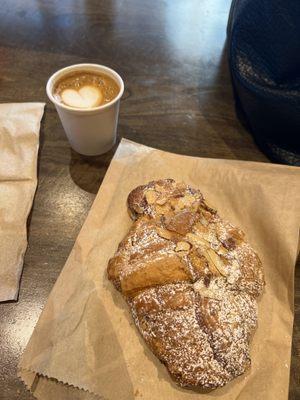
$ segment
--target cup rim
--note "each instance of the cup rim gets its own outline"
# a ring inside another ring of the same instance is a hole
[[[47,82],[46,87],[46,91],[47,95],[51,102],[57,106],[62,108],[68,111],[78,113],[87,113],[104,110],[110,107],[120,100],[124,92],[124,84],[123,80],[119,74],[114,70],[106,66],[100,64],[90,63],[80,63],[78,64],[74,64],[60,69],[51,75]],[[52,92],[55,81],[59,76],[69,72],[75,71],[79,71],[85,68],[99,68],[99,73],[100,71],[104,73],[109,72],[117,82],[120,88],[118,95],[112,100],[108,103],[96,107],[82,108],[71,107],[60,102],[54,97]]]

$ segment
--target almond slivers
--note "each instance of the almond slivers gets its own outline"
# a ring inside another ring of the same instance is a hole
[[[165,229],[161,228],[157,228],[157,232],[160,237],[168,240],[171,240],[172,236],[171,232]]]
[[[179,241],[176,246],[175,250],[176,252],[183,251],[189,251],[191,247],[190,243],[183,241]]]
[[[162,198],[158,198],[156,201],[156,204],[160,205],[164,205],[167,201],[167,198],[165,197],[160,197]]]
[[[220,257],[215,253],[215,251],[209,248],[205,250],[205,255],[209,262],[210,265],[212,263],[213,265],[223,277],[228,275],[228,272],[225,265],[222,261]]]
[[[205,248],[209,247],[209,243],[199,235],[192,233],[188,233],[186,236],[186,237],[188,241],[196,246],[200,246]]]
[[[145,193],[145,197],[148,204],[151,205],[155,203],[158,197],[158,195],[156,191],[152,190],[147,190]]]

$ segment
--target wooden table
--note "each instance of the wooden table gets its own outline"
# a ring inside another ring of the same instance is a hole
[[[226,58],[225,33],[230,0],[155,0],[151,1],[143,0],[47,0],[2,0],[0,10],[0,78],[1,102],[47,101],[47,106],[42,124],[39,163],[39,182],[32,212],[28,222],[29,245],[26,255],[18,302],[0,304],[0,400],[33,399],[16,376],[17,363],[50,292],[66,260],[100,185],[113,153],[91,158],[82,157],[71,150],[53,106],[45,99],[45,83],[50,74],[66,65],[83,62],[100,63],[116,69],[124,79],[126,88],[122,101],[118,133],[122,136],[147,145],[174,152],[197,156],[259,161],[268,162],[236,118]],[[298,267],[296,274],[295,320],[290,391],[290,400],[300,399],[300,272]]]

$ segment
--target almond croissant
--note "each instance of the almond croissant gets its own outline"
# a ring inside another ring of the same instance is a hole
[[[250,365],[249,344],[251,336],[257,325],[257,306],[256,299],[264,288],[264,277],[261,263],[257,255],[244,238],[243,232],[221,219],[215,210],[206,203],[200,191],[170,179],[165,179],[148,183],[133,190],[128,197],[128,205],[130,213],[135,220],[128,234],[120,244],[115,255],[110,261],[107,269],[109,278],[126,299],[137,327],[152,352],[164,363],[173,379],[181,386],[198,386],[204,388],[216,388],[222,386],[245,371]]]

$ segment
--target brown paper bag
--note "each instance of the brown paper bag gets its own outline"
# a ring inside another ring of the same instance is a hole
[[[31,208],[37,183],[37,156],[38,152],[40,123],[43,113],[44,103],[15,103],[11,104],[0,104],[0,301],[13,300],[17,299],[19,287],[19,281],[23,265],[23,259],[27,246],[26,221]]]
[[[19,367],[21,377],[37,397],[43,399],[88,399],[125,400],[138,399],[149,400],[158,399],[191,400],[198,398],[199,392],[178,387],[170,378],[165,368],[148,349],[135,328],[124,300],[107,279],[106,274],[107,263],[131,225],[126,206],[127,195],[133,188],[150,180],[170,177],[201,189],[208,201],[216,207],[221,215],[244,230],[249,241],[259,253],[265,269],[266,289],[259,303],[259,325],[252,343],[252,366],[249,372],[233,381],[223,388],[201,395],[201,399],[278,400],[287,399],[288,391],[293,315],[293,281],[299,234],[300,174],[299,168],[259,163],[197,158],[171,154],[123,140],[115,155],[85,223],[64,268],[55,285],[31,338]]]

